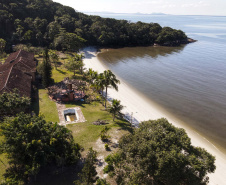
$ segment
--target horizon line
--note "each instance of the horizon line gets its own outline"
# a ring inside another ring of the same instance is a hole
[[[226,17],[226,15],[216,15],[200,14],[170,14],[158,12],[148,13],[135,12],[131,13],[127,13],[115,12],[99,11],[81,11],[79,12],[86,13],[96,13],[111,14],[133,14],[148,15],[166,15],[181,16],[213,16]]]

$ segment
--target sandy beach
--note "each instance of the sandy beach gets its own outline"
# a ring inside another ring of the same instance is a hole
[[[208,175],[210,179],[209,180],[209,184],[214,185],[221,185],[226,184],[226,175],[225,177],[226,169],[226,155],[220,151],[211,143],[203,137],[198,134],[191,129],[179,120],[177,120],[174,116],[169,114],[163,109],[154,103],[147,99],[141,94],[127,84],[121,78],[117,77],[121,81],[118,92],[112,89],[109,89],[108,96],[109,101],[114,98],[120,100],[122,105],[125,106],[122,112],[126,115],[129,120],[133,119],[133,124],[136,125],[141,121],[145,121],[150,119],[167,118],[169,122],[178,127],[185,129],[188,135],[191,139],[193,145],[205,148],[209,152],[216,157],[216,167],[215,173]],[[98,59],[96,49],[91,47],[89,48],[85,48],[82,52],[86,53],[85,54],[84,64],[86,69],[92,68],[94,71],[102,72],[108,68]]]

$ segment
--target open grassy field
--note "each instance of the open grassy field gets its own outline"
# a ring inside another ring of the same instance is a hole
[[[67,77],[71,78],[73,75],[73,73],[62,67],[58,67],[56,70],[55,67],[52,71],[52,78],[53,78],[55,83],[57,83],[63,80],[64,80],[65,77]]]
[[[45,117],[46,121],[59,122],[59,119],[57,109],[55,102],[50,100],[48,94],[47,95],[47,90],[41,89],[39,89],[39,113],[43,114]]]
[[[67,109],[68,108],[73,107],[80,107],[82,111],[84,116],[87,121],[83,123],[79,123],[68,125],[67,124],[67,128],[71,130],[75,139],[75,143],[76,142],[83,146],[86,152],[94,143],[95,143],[100,136],[100,132],[104,127],[104,125],[96,125],[92,124],[93,122],[99,120],[97,119],[103,120],[107,120],[105,121],[110,124],[105,125],[111,128],[115,127],[121,129],[128,133],[131,130],[130,125],[131,124],[124,120],[115,119],[114,123],[113,120],[112,116],[109,112],[105,110],[104,106],[100,103],[99,102],[95,102],[88,104],[87,104],[80,102],[76,102],[74,103],[66,104]],[[110,128],[109,133],[112,132]]]

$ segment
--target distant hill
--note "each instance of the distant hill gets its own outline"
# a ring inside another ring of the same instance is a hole
[[[102,18],[98,16],[87,15],[76,11],[73,8],[56,3],[51,0],[2,0],[0,4],[0,38],[7,40],[7,50],[10,51],[12,46],[20,43],[33,45],[34,46],[48,46],[48,47],[60,50],[76,50],[84,45],[92,45],[104,47],[138,46],[152,45],[155,43],[162,45],[176,45],[187,42],[187,37],[183,31],[170,28],[169,27],[163,28],[157,23],[141,23],[143,22],[131,23],[126,20],[118,20],[110,18]]]
[[[131,15],[168,15],[170,14],[158,13],[139,13],[141,12],[133,13],[118,13],[105,11],[102,11],[98,12],[83,12],[86,14],[98,15],[105,14],[117,14],[115,15],[120,14],[125,14],[128,15],[126,14]]]
[[[167,15],[169,14],[161,13],[157,13],[153,12],[155,13],[151,13],[151,15]]]

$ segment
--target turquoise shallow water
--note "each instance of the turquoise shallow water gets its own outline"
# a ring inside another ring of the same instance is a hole
[[[144,15],[112,14],[103,14],[100,16],[109,17],[113,17],[119,19],[126,19],[134,22],[138,21],[151,22],[157,22],[162,26],[170,26],[174,28],[183,30],[191,38],[198,40],[198,42],[179,47],[137,47],[131,48],[111,49],[98,55],[101,60],[116,74],[145,96],[161,106],[212,142],[225,153],[226,145],[226,17],[208,16],[200,16]]]

